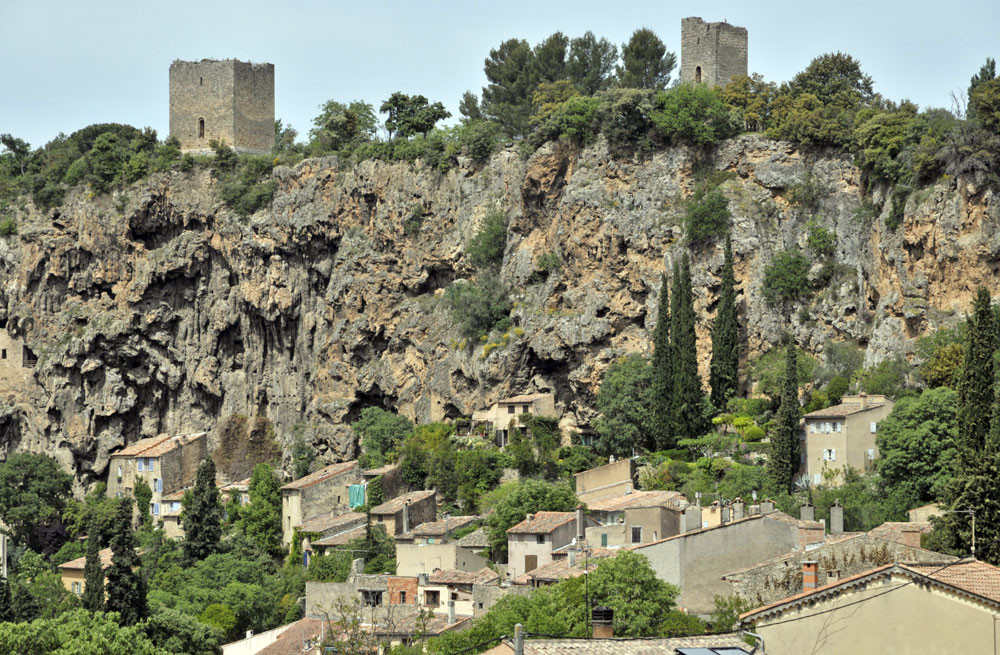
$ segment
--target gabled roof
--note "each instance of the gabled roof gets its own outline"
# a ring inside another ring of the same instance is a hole
[[[428,581],[432,584],[463,584],[467,585],[478,584],[487,584],[499,580],[499,575],[487,567],[485,567],[477,571],[473,572],[454,570],[446,570],[436,571],[429,576]]]
[[[407,503],[413,504],[429,497],[434,496],[436,492],[433,490],[421,490],[404,494],[375,507],[370,510],[370,513],[374,515],[392,515],[402,510]]]
[[[307,488],[336,476],[343,474],[358,466],[357,460],[352,460],[331,465],[317,471],[285,485],[281,487],[281,491],[288,490],[297,490]]]
[[[585,557],[582,553],[577,555],[576,562],[573,566],[569,565],[568,557],[563,557],[526,573],[516,580],[526,584],[529,580],[556,581],[584,574],[585,565],[588,571],[593,571],[601,559],[613,556],[619,551],[613,549],[595,548],[590,549],[589,557]]]
[[[622,511],[629,508],[646,507],[663,507],[678,508],[681,503],[687,504],[683,494],[676,491],[634,491],[628,494],[604,498],[587,503],[588,512],[607,512]]]
[[[930,532],[932,528],[931,522],[886,522],[870,530],[868,534],[874,537],[905,544],[906,542],[903,535],[907,533],[913,534],[919,544],[919,535]]]
[[[530,403],[537,400],[543,399],[553,395],[549,393],[538,393],[534,394],[519,395],[499,400],[496,403],[500,405]]]
[[[674,535],[654,541],[626,547],[631,550],[638,550],[660,544],[669,541],[683,539],[702,534],[709,531],[726,529],[731,526],[742,524],[749,521],[764,519],[774,520],[801,528],[817,530],[823,528],[823,523],[819,521],[800,520],[780,511],[774,511],[764,514],[756,514],[733,520],[708,527],[701,528]]]
[[[121,450],[111,454],[111,457],[160,457],[180,446],[185,445],[205,436],[207,432],[200,432],[190,434],[173,436],[165,434],[140,440]]]
[[[457,543],[460,547],[470,549],[481,549],[489,546],[489,540],[487,532],[485,528],[480,528],[459,539]]]
[[[324,627],[324,620],[319,618],[305,617],[288,626],[277,638],[274,642],[258,651],[256,655],[302,655],[304,642],[316,639],[322,634]]]
[[[533,515],[528,514],[524,520],[508,529],[506,534],[546,534],[550,533],[559,527],[567,523],[576,519],[576,512],[564,512],[540,511]]]
[[[342,532],[311,542],[311,547],[332,547],[345,545],[358,538],[364,536],[366,527],[364,525],[360,525]]]
[[[85,568],[86,560],[86,555],[61,564],[58,568],[68,570],[82,570]],[[99,553],[102,569],[106,569],[111,565],[112,553],[113,555],[111,548],[104,548]]]
[[[481,517],[476,516],[456,516],[431,522],[427,522],[419,525],[414,528],[409,532],[398,536],[396,540],[404,540],[408,538],[430,536],[430,537],[443,536],[453,531],[468,525]]]
[[[833,418],[842,418],[851,415],[860,413],[885,406],[885,402],[869,402],[864,408],[858,403],[843,403],[805,414],[803,418],[808,419]]]
[[[886,576],[897,575],[908,578],[914,582],[919,582],[958,592],[973,600],[988,604],[995,609],[1000,609],[1000,568],[975,560],[968,559],[948,562],[909,564],[887,564],[781,600],[755,609],[741,615],[741,620],[751,622],[779,616],[785,611],[838,595],[856,587]]]
[[[170,435],[162,434],[157,436],[142,439],[118,451],[111,454],[111,457],[129,457],[138,456],[147,450],[163,443],[171,438]]]
[[[366,515],[358,512],[354,512],[340,513],[332,512],[330,513],[314,517],[300,523],[296,528],[303,533],[320,533],[341,528],[346,529],[355,523],[363,523],[366,519]]]
[[[228,484],[220,488],[220,493],[226,494],[234,490],[240,492],[244,492],[248,491],[251,478],[246,478],[246,479]]]

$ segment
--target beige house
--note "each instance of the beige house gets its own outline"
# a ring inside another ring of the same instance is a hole
[[[520,416],[524,414],[538,416],[556,416],[554,396],[551,392],[538,394],[520,395],[498,401],[488,409],[474,412],[472,418],[472,430],[485,429],[493,435],[495,444],[501,448],[505,447],[509,441],[512,421],[514,428],[524,433],[526,429],[520,423]]]
[[[891,411],[895,403],[884,396],[860,394],[856,396],[844,396],[840,404],[806,414],[804,418],[804,441],[802,471],[814,485],[842,483],[844,471],[848,466],[862,473],[871,470],[873,462],[877,456],[876,437],[879,424]]]
[[[582,509],[575,512],[557,512],[545,511],[527,515],[523,521],[507,530],[508,542],[508,575],[515,579],[537,568],[553,561],[553,552],[572,543],[573,539],[584,535],[587,527],[597,525],[596,521],[584,515]]]
[[[402,575],[410,575],[429,574],[438,570],[455,570],[467,572],[478,571],[489,564],[489,560],[478,554],[476,547],[466,547],[451,537],[454,531],[469,525],[480,518],[476,516],[457,516],[424,523],[396,537],[397,574]]]
[[[85,576],[84,572],[86,561],[85,556],[67,562],[59,566],[60,574],[64,586],[68,591],[81,596],[86,587]],[[99,554],[102,568],[105,572],[111,566],[112,552],[110,548],[106,548],[101,550]]]
[[[432,490],[422,490],[404,494],[382,504],[370,509],[371,521],[383,526],[389,536],[395,537],[401,534],[410,532],[411,529],[424,523],[434,521],[436,517],[437,508],[436,501],[436,492]]]
[[[975,560],[963,560],[959,562],[927,562],[919,564],[889,564],[818,587],[808,567],[816,562],[804,563],[804,592],[741,615],[743,624],[763,638],[768,655],[798,655],[805,652],[817,655],[838,655],[845,653],[993,653],[1000,638],[1000,569]]]
[[[160,518],[166,538],[177,539],[183,538],[184,533],[180,521],[180,516],[182,509],[182,502],[185,491],[185,488],[168,494],[164,494],[161,499]]]
[[[111,455],[107,487],[107,496],[116,497],[133,494],[136,479],[143,478],[153,492],[148,510],[156,522],[163,517],[162,505],[164,496],[194,485],[198,467],[207,456],[207,433],[201,432],[187,435],[170,436],[165,434],[141,440]]]
[[[455,570],[440,570],[418,578],[419,600],[421,606],[432,611],[436,614],[446,614],[450,612],[462,616],[472,616],[474,612],[474,604],[473,589],[475,585],[499,584],[499,575],[485,566],[475,571]],[[450,608],[449,601],[453,604]]]
[[[283,545],[288,546],[291,542],[294,528],[305,520],[339,509],[347,510],[350,486],[362,482],[361,470],[356,460],[330,465],[281,487]]]
[[[622,496],[598,500],[588,504],[588,515],[601,525],[586,528],[587,545],[607,548],[646,543],[677,534],[685,531],[684,510],[688,503],[683,495],[675,491],[635,491]]]
[[[608,464],[575,474],[576,495],[581,502],[589,505],[594,501],[604,498],[620,497],[625,495],[633,490],[636,471],[634,462],[631,458],[609,462]]]
[[[344,546],[352,540],[365,534],[365,528],[368,519],[365,514],[357,512],[335,512],[330,513],[306,520],[294,528],[295,532],[304,535],[301,544],[307,566],[310,557],[310,553],[315,552],[320,555],[324,555],[331,551]]]

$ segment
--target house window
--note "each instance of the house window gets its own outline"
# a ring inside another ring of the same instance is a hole
[[[540,544],[544,544],[546,540],[545,535],[539,534],[540,535],[536,535],[536,543]]]
[[[642,539],[642,530],[641,526],[633,526],[631,529],[631,543],[641,543]]]
[[[378,590],[361,590],[362,598],[362,604],[366,607],[377,607],[382,605],[382,591]]]
[[[1,351],[0,349],[0,358],[5,359],[7,358],[7,351],[6,349],[2,349]]]
[[[839,422],[835,422],[834,425],[834,431],[837,432],[841,432],[841,423]]]
[[[203,139],[205,135],[205,122],[204,118],[199,118],[198,123],[198,138]]]
[[[143,458],[138,458],[137,461],[137,471],[141,471],[140,472],[144,471],[145,459]]]
[[[176,512],[179,511],[180,507],[180,502],[176,501],[172,501],[170,504],[170,508],[172,512]]]
[[[817,431],[816,428],[816,423],[810,423],[809,426],[809,432],[814,433]]]
[[[158,503],[151,503],[151,513],[154,515],[159,515],[160,511],[160,504]]]
[[[875,422],[871,422],[870,425],[870,433],[874,434],[877,433],[877,423]]]
[[[529,409],[529,406],[527,405],[523,405],[521,408],[521,413],[528,413]]]
[[[162,492],[162,479],[158,478],[154,480],[154,489],[152,489],[156,492]]]
[[[602,533],[601,536],[601,546],[603,547],[607,547],[608,543],[608,537],[607,533]]]
[[[399,601],[402,605],[406,603],[407,594],[406,596],[406,591],[400,591],[399,594]]]
[[[867,453],[868,459],[873,460],[875,457],[875,449],[873,448],[869,448],[868,450],[867,448]]]
[[[81,582],[73,582],[72,585],[72,591],[74,594],[81,595],[82,593],[82,588]]]
[[[439,591],[433,591],[429,590],[424,592],[424,597],[425,605],[431,607],[437,607],[440,603],[440,598]]]
[[[828,461],[836,461],[836,449],[824,449],[823,454],[823,460]]]
[[[819,485],[821,482],[821,474],[817,473],[816,472],[813,476],[813,484]]]
[[[702,79],[702,70],[700,66],[696,66],[695,73],[695,82],[697,83],[701,83]]]
[[[516,410],[516,407],[513,405],[508,405],[507,410],[508,408],[508,414],[514,414]]]
[[[119,464],[117,467],[117,478],[118,482],[121,482],[123,477],[123,470],[121,465]]]
[[[156,460],[153,458],[147,458],[147,463],[148,471],[153,472],[155,469],[155,464]]]
[[[203,77],[199,77],[199,85],[203,85]]]

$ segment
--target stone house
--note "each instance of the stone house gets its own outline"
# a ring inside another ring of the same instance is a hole
[[[186,489],[181,489],[168,494],[164,494],[161,499],[160,519],[166,538],[177,539],[183,538],[184,532],[180,522],[180,516],[182,509],[182,501]]]
[[[871,471],[873,462],[878,455],[876,441],[878,425],[891,411],[894,405],[893,401],[881,395],[860,394],[856,396],[844,396],[841,403],[828,408],[808,413],[804,417],[804,428],[801,472],[807,475],[813,484],[827,483],[832,484],[842,483],[844,470],[849,467],[861,472]]]
[[[340,510],[308,519],[294,528],[295,532],[303,536],[301,544],[304,555],[304,563],[307,567],[313,551],[322,556],[356,538],[364,535],[364,529],[367,523],[367,517],[364,513],[352,512],[344,512]]]
[[[283,545],[288,546],[291,542],[294,528],[307,519],[339,509],[346,511],[348,507],[349,489],[351,485],[360,483],[362,479],[361,470],[356,460],[330,465],[281,487]]]
[[[586,533],[587,543],[592,546],[615,547],[645,543],[685,532],[684,512],[687,502],[683,495],[674,491],[635,491],[623,496],[601,499],[588,504],[588,515],[601,525],[587,528]]]
[[[86,587],[86,583],[84,571],[87,557],[83,556],[64,563],[58,566],[62,582],[65,588],[78,596],[82,594]],[[110,548],[104,548],[99,552],[102,570],[106,571],[110,567],[112,558],[112,552]]]
[[[170,436],[165,434],[141,440],[112,454],[110,458],[107,492],[108,496],[115,497],[132,494],[137,479],[144,479],[152,491],[150,506],[142,511],[148,511],[156,522],[162,518],[163,497],[194,485],[198,467],[207,456],[207,433],[201,432],[187,435]]]
[[[436,492],[432,490],[421,490],[404,494],[375,507],[370,509],[371,521],[383,526],[389,536],[396,537],[401,534],[410,532],[411,528],[418,526],[424,523],[434,521],[437,513]]]
[[[588,504],[603,498],[620,497],[625,495],[633,490],[636,471],[634,460],[630,459],[625,459],[609,462],[608,464],[574,474],[577,496],[580,502]]]
[[[438,614],[446,614],[450,612],[462,616],[473,616],[475,612],[475,603],[472,589],[477,585],[499,585],[499,575],[491,569],[484,567],[476,571],[442,570],[418,576],[418,583],[421,606]]]
[[[572,543],[573,539],[584,535],[587,526],[596,526],[597,522],[585,516],[582,508],[576,512],[558,512],[544,511],[533,514],[528,514],[524,520],[507,530],[508,542],[508,575],[515,579],[524,574],[553,561],[553,552]]]
[[[397,573],[401,575],[416,575],[441,570],[476,571],[488,565],[489,560],[478,554],[477,548],[463,546],[460,541],[453,539],[450,534],[480,518],[476,516],[458,516],[421,524],[410,531],[396,536],[396,547]]]
[[[763,638],[768,655],[795,655],[806,652],[822,655],[851,653],[994,653],[997,640],[997,619],[1000,614],[1000,569],[975,560],[902,563],[891,563],[820,586],[816,586],[814,562],[803,562],[804,588],[802,592],[740,615],[743,625]]]
[[[494,443],[500,448],[505,447],[510,440],[510,429],[518,429],[523,435],[527,429],[520,424],[520,417],[524,415],[545,416],[556,416],[555,402],[553,393],[538,393],[536,394],[520,395],[500,400],[487,409],[474,412],[472,418],[472,430],[483,429],[493,436]]]
[[[657,577],[680,588],[681,592],[677,601],[678,607],[696,615],[709,615],[714,609],[714,596],[719,595],[726,596],[732,593],[731,585],[722,578],[726,574],[785,554],[797,548],[802,549],[813,543],[823,542],[824,528],[821,522],[795,519],[781,512],[773,511],[769,513],[755,514],[707,528],[702,528],[631,548],[636,552],[646,556]]]

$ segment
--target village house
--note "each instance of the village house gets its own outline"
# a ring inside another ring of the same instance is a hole
[[[595,501],[605,498],[620,497],[625,495],[633,490],[636,472],[634,460],[630,459],[624,459],[610,462],[608,464],[581,472],[574,475],[577,496],[580,502],[589,505]]]
[[[418,576],[418,584],[421,606],[438,614],[446,614],[450,612],[462,616],[473,616],[475,612],[473,593],[475,585],[499,585],[499,575],[486,566],[476,571],[442,570]]]
[[[597,522],[586,516],[580,508],[577,512],[558,512],[544,511],[533,514],[528,514],[524,520],[507,530],[508,542],[508,576],[515,579],[524,574],[553,561],[553,552],[572,543],[574,539],[584,536],[587,526],[596,526]]]
[[[172,539],[178,539],[183,538],[184,534],[183,528],[180,522],[180,517],[182,510],[182,501],[186,489],[181,489],[168,494],[164,494],[161,498],[160,520],[166,537]]]
[[[401,534],[410,532],[411,529],[424,523],[435,520],[437,511],[436,492],[432,490],[420,490],[401,495],[369,510],[372,522],[383,526],[389,536],[396,537]]]
[[[107,493],[111,497],[132,496],[137,479],[143,478],[153,492],[149,508],[136,508],[150,513],[156,522],[162,518],[163,496],[194,485],[199,464],[207,457],[207,432],[174,436],[164,434],[154,437],[143,439],[112,454],[110,458]]]
[[[601,525],[587,528],[586,535],[588,544],[607,548],[646,543],[686,531],[684,510],[688,503],[681,493],[673,491],[634,491],[622,496],[602,499],[590,502],[587,514]]]
[[[536,393],[538,394],[521,395],[503,399],[494,404],[488,409],[474,412],[472,418],[472,430],[483,429],[492,437],[496,446],[503,449],[509,442],[512,428],[518,430],[523,434],[527,431],[521,424],[520,419],[521,415],[546,416],[556,416],[554,395],[550,393]]]
[[[840,404],[805,414],[804,419],[804,447],[802,451],[802,471],[813,484],[837,484],[843,482],[843,473],[849,467],[860,472],[870,471],[877,456],[876,436],[879,424],[891,411],[895,403],[882,395],[860,394],[856,396],[844,396]]]
[[[84,571],[87,557],[83,556],[59,565],[60,574],[63,585],[69,591],[79,596],[83,593],[86,587],[86,583]],[[105,571],[111,566],[112,552],[110,548],[106,548],[101,550],[99,554],[102,570]]]
[[[768,655],[796,655],[806,652],[822,655],[839,655],[843,653],[992,653],[997,645],[997,619],[1000,614],[1000,569],[979,561],[967,560],[912,563],[889,563],[859,574],[839,579],[823,586],[817,586],[817,561],[803,561],[802,592],[740,615],[743,625],[763,638]]]
[[[281,487],[283,545],[287,547],[291,542],[294,528],[307,519],[339,509],[349,510],[349,493],[351,485],[360,483],[362,479],[361,470],[356,460],[330,465]]]
[[[322,555],[345,545],[355,538],[363,536],[368,519],[365,514],[357,512],[344,512],[340,509],[335,511],[306,520],[294,528],[295,532],[302,535],[301,547],[303,552],[303,565],[308,566],[312,552]]]
[[[415,575],[441,570],[476,571],[488,565],[489,560],[478,554],[479,550],[475,546],[467,547],[451,537],[454,530],[467,526],[480,518],[475,516],[458,516],[425,523],[416,527],[409,532],[401,534],[396,538],[397,573],[401,575]]]

